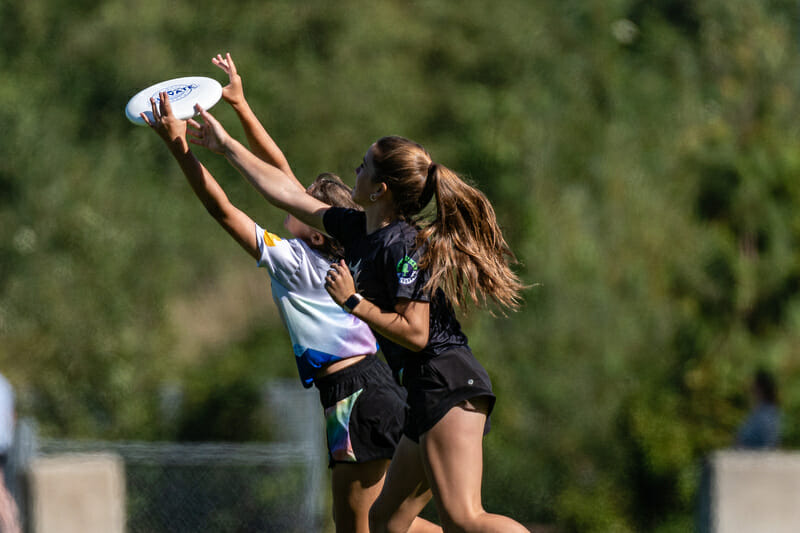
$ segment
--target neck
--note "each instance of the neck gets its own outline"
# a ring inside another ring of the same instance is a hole
[[[373,204],[365,208],[366,222],[366,232],[369,234],[393,222],[397,217],[395,216],[393,211],[385,209],[382,204]]]

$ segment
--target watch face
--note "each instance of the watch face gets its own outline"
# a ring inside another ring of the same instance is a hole
[[[348,298],[344,303],[344,306],[351,312],[354,308],[361,300],[356,293]]]

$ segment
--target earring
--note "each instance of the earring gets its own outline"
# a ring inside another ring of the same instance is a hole
[[[374,202],[377,200],[377,193],[373,193],[371,194],[370,195],[370,199],[373,203]]]

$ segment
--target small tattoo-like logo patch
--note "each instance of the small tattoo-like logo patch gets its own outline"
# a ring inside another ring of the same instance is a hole
[[[355,264],[349,264],[348,266],[351,271],[353,275],[355,287],[360,292],[359,279],[361,271],[360,267],[361,265],[361,257]]]
[[[397,272],[399,283],[403,285],[407,285],[412,283],[416,280],[418,273],[418,265],[416,261],[407,255],[397,263]]]

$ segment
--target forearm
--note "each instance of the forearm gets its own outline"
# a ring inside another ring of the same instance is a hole
[[[364,299],[352,309],[351,314],[365,322],[376,332],[389,340],[414,352],[418,352],[426,347],[428,343],[429,329],[427,322],[413,321],[403,314],[397,312],[384,310],[368,300]]]
[[[256,189],[269,203],[288,212],[303,222],[320,231],[325,232],[322,216],[329,206],[306,193],[303,188],[298,188],[295,180],[276,167],[261,160],[235,139],[230,138],[225,141],[223,153],[228,160]]]
[[[200,162],[189,148],[184,137],[174,139],[168,143],[171,153],[176,160],[193,191],[209,213],[216,218],[221,217],[224,211],[223,207],[229,203],[227,196],[216,180]]]
[[[271,137],[250,107],[246,99],[242,99],[242,101],[232,105],[240,120],[245,132],[250,149],[255,155],[264,161],[278,168],[288,176],[293,179],[297,186],[305,191],[305,188],[296,178],[293,173],[286,157],[275,142]]]
[[[277,167],[262,160],[251,152],[238,141],[234,139],[229,139],[224,154],[229,163],[235,168],[273,205],[285,210],[292,206],[291,199],[293,195],[306,194],[304,190],[299,192],[293,179]]]

